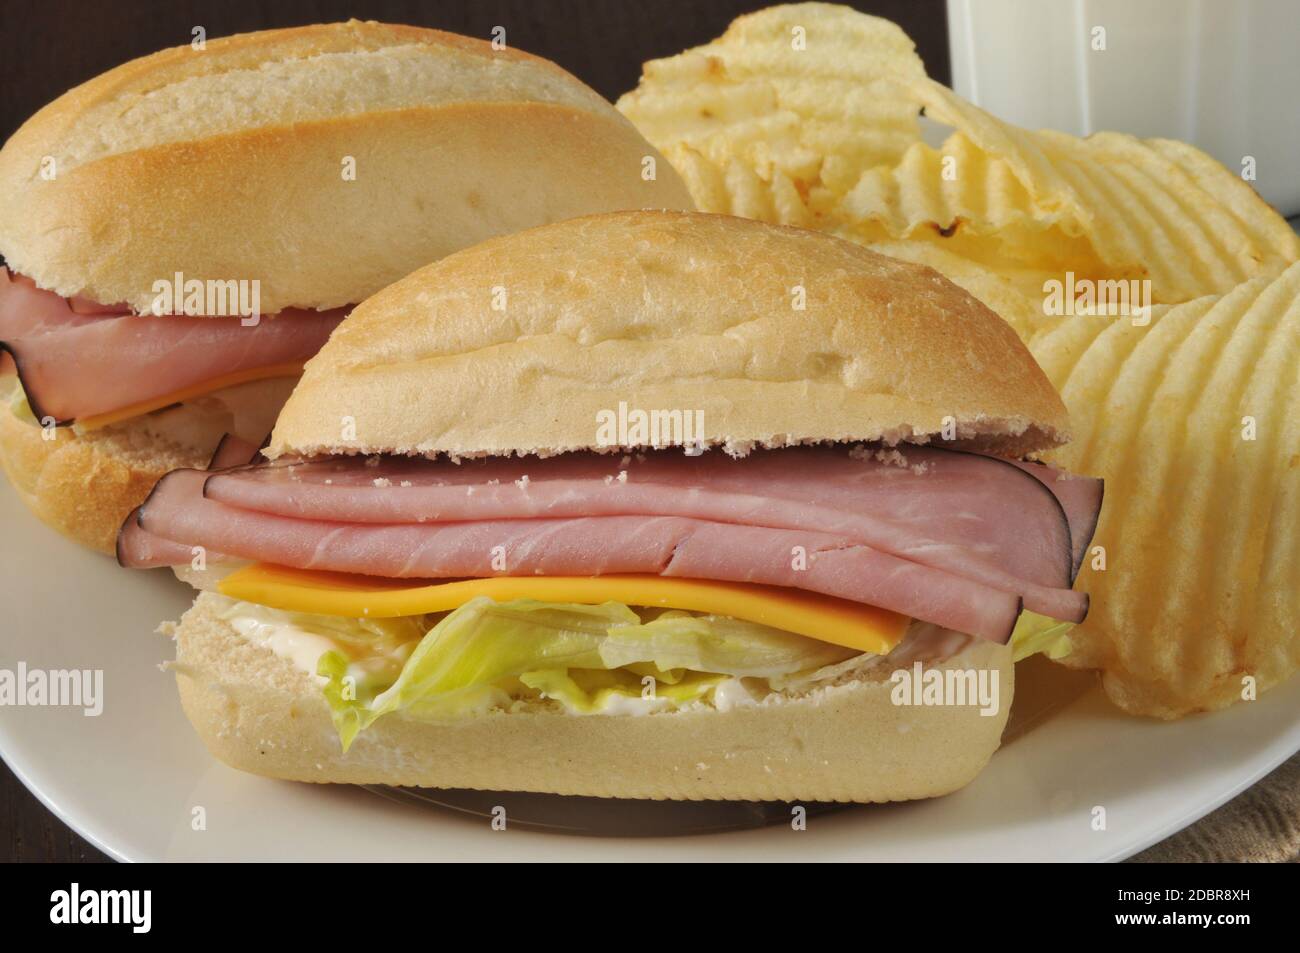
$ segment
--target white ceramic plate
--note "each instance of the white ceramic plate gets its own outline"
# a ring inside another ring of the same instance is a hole
[[[237,773],[210,758],[181,713],[172,677],[157,668],[171,653],[171,643],[152,633],[160,621],[177,618],[192,599],[188,589],[165,572],[132,573],[66,542],[35,522],[6,483],[0,491],[0,594],[3,611],[0,668],[103,669],[104,713],[89,718],[76,709],[0,707],[0,754],[30,789],[63,820],[108,854],[123,860],[230,859],[794,860],[799,859],[920,860],[1105,860],[1122,858],[1177,831],[1248,786],[1300,748],[1300,679],[1229,712],[1168,723],[1131,719],[1111,708],[1090,680],[1043,663],[1021,666],[1014,718],[1016,734],[973,785],[950,797],[911,804],[850,808],[810,818],[807,830],[796,832],[787,824],[729,833],[659,838],[595,838],[508,829],[494,832],[482,818],[384,800],[365,790],[275,782]],[[1093,830],[1094,807],[1105,808],[1106,830]],[[207,829],[194,831],[193,817],[201,806]]]

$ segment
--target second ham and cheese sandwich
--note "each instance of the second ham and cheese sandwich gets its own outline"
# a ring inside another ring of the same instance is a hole
[[[42,519],[86,545],[110,551],[119,524],[164,471],[206,462],[222,432],[264,437],[306,360],[318,350],[349,308],[417,267],[488,237],[589,212],[642,207],[691,208],[689,197],[668,163],[598,94],[551,62],[517,51],[438,31],[355,21],[243,35],[168,50],[127,63],[70,91],[31,117],[0,152],[0,369],[0,459],[13,484]]]
[[[231,442],[211,469],[170,473],[122,529],[118,557],[129,566],[173,565],[206,590],[176,627],[178,681],[185,710],[214,754],[242,770],[297,780],[522,790],[637,798],[889,800],[939,795],[971,781],[997,747],[1013,693],[1013,655],[1044,648],[1087,613],[1087,597],[1071,588],[1101,506],[1101,485],[1024,459],[1066,440],[1067,417],[1058,397],[1008,325],[935,271],[890,259],[829,236],[721,216],[642,211],[588,217],[492,240],[422,269],[360,305],[307,368],[264,452]],[[972,686],[970,697],[900,703],[898,675]]]

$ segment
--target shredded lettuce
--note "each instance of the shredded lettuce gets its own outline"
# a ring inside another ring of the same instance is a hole
[[[610,713],[622,711],[647,712],[680,706],[704,699],[727,676],[676,672],[677,680],[666,683],[649,674],[640,675],[629,669],[605,670],[574,670],[546,669],[520,675],[521,683],[538,692],[541,696],[559,701],[571,712],[583,714]]]
[[[652,663],[663,669],[686,669],[699,672],[723,673],[731,676],[768,678],[832,664],[859,653],[842,647],[794,635],[784,631],[720,615],[695,615],[671,609],[650,621],[619,625],[611,628],[598,649],[606,668],[626,667],[636,663]]]
[[[502,603],[480,596],[447,614],[386,620],[355,619],[294,613],[239,602],[224,614],[273,626],[291,625],[311,635],[329,639],[333,647],[321,655],[316,668],[344,750],[377,719],[397,711],[420,717],[451,717],[508,705],[518,698],[552,699],[576,714],[659,711],[707,699],[715,687],[730,678],[775,678],[831,666],[861,653],[780,630],[727,617],[658,610],[637,612],[622,603],[562,604],[523,600]]]
[[[425,718],[456,717],[507,706],[520,699],[550,699],[574,714],[648,713],[708,700],[720,684],[735,679],[758,680],[744,683],[760,692],[836,672],[862,654],[856,651],[732,617],[650,609],[635,610],[616,601],[593,605],[518,600],[504,603],[480,596],[449,613],[381,620],[339,617],[290,612],[235,602],[223,615],[270,628],[283,625],[329,642],[315,665],[344,750],[376,720],[394,712]],[[1026,611],[1020,618],[1010,641],[1016,661],[1041,651],[1054,659],[1069,653],[1068,624]]]
[[[1034,654],[1043,653],[1050,659],[1056,660],[1069,655],[1073,648],[1068,634],[1075,624],[1068,622],[1063,622],[1029,611],[1022,611],[1009,641],[1013,651],[1013,660],[1017,662]]]

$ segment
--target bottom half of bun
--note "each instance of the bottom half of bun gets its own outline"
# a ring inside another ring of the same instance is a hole
[[[294,383],[292,379],[275,379],[240,385],[96,430],[79,433],[74,426],[43,429],[26,413],[16,378],[0,378],[4,401],[0,405],[0,465],[26,505],[45,523],[80,544],[112,555],[119,527],[130,511],[141,503],[161,476],[178,467],[205,467],[222,436],[228,432],[259,443],[265,438]]]
[[[882,802],[948,794],[973,780],[998,747],[1012,699],[1014,672],[1009,648],[977,639],[949,658],[928,663],[926,668],[989,670],[1000,680],[1000,703],[995,714],[983,716],[977,706],[901,706],[893,700],[894,683],[881,667],[799,694],[772,694],[758,704],[721,710],[707,705],[645,715],[575,715],[542,706],[428,721],[391,713],[361,733],[344,755],[320,689],[308,674],[261,645],[244,639],[220,616],[225,600],[205,591],[172,631],[177,641],[176,676],[184,710],[213,755],[234,768],[263,776],[299,781],[521,791],[636,799]]]

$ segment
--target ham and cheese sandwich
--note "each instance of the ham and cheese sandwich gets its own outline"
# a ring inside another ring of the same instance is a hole
[[[264,437],[298,375],[350,307],[417,267],[488,237],[591,212],[640,207],[691,208],[688,194],[668,163],[600,96],[553,63],[521,52],[438,31],[355,21],[236,36],[165,51],[125,64],[66,93],[27,121],[0,150],[0,356],[5,405],[0,411],[0,461],[27,503],[45,521],[86,545],[111,552],[117,526],[165,471],[206,462],[222,433]]]
[[[491,240],[424,268],[361,304],[309,364],[265,448],[230,440],[209,467],[169,473],[120,530],[118,556],[129,567],[171,566],[205,591],[176,627],[176,673],[185,710],[214,755],[243,770],[295,780],[521,790],[631,798],[891,800],[940,795],[970,782],[997,748],[1011,701],[1016,655],[1064,649],[1069,626],[1085,618],[1088,597],[1072,588],[1098,517],[1102,486],[1029,459],[1066,440],[1067,417],[1059,398],[1008,325],[931,269],[890,259],[827,235],[700,213],[628,212],[586,217]]]

